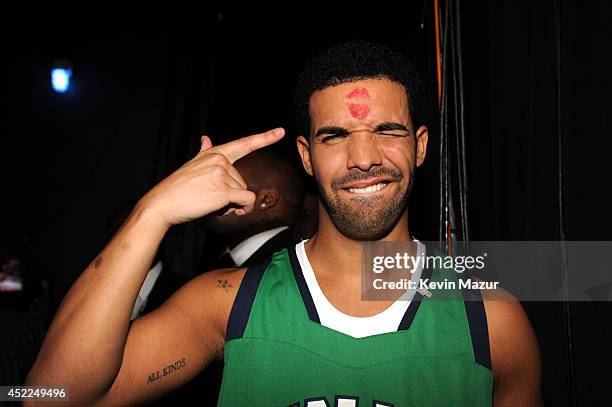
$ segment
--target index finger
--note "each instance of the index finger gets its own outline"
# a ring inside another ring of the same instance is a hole
[[[280,140],[284,136],[285,132],[283,128],[277,128],[266,132],[245,137],[216,147],[217,151],[225,155],[232,164],[236,161],[248,154],[256,150],[272,144]]]

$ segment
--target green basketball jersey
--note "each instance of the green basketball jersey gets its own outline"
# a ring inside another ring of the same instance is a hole
[[[218,406],[284,407],[457,406],[492,406],[493,375],[491,368],[486,320],[482,301],[465,300],[465,293],[460,290],[448,293],[452,298],[442,301],[433,301],[417,292],[402,319],[397,331],[356,338],[321,325],[295,252],[295,247],[277,252],[267,263],[247,269],[229,316],[224,352],[225,362],[222,386]],[[457,280],[456,273],[446,270],[426,270],[421,277],[432,281]]]

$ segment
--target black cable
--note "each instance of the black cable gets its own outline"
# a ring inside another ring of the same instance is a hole
[[[461,240],[465,240],[463,222],[464,222],[463,197],[463,192],[461,172],[461,159],[458,128],[459,127],[458,106],[458,94],[457,61],[456,36],[456,30],[454,22],[454,5],[453,0],[449,0],[449,14],[451,14],[449,30],[452,67],[453,101],[454,127],[455,139],[456,159],[458,179],[460,214],[462,226],[461,227]],[[456,225],[454,207],[454,203],[452,197],[452,190],[449,198],[451,206],[451,220],[453,225]]]
[[[443,122],[444,106],[442,102],[442,98],[440,96],[438,107],[439,107],[440,121],[439,133],[440,137],[439,144],[439,244],[441,245],[443,237],[443,210],[444,206],[443,197],[443,184],[444,180],[443,173],[443,140],[444,136],[443,131]],[[444,92],[443,87],[441,82],[437,85],[443,89],[440,89],[442,93]],[[435,56],[437,65],[439,56],[436,54]],[[438,15],[438,21],[441,21],[440,17]],[[440,55],[440,59],[443,57]],[[441,26],[441,22],[439,25]],[[438,10],[439,13],[439,7]]]
[[[573,339],[571,315],[571,304],[569,300],[569,292],[567,266],[567,254],[563,198],[563,122],[562,118],[561,67],[561,13],[559,0],[553,0],[554,14],[554,40],[556,96],[557,130],[558,179],[559,230],[562,260],[561,264],[563,303],[563,322],[568,355],[569,391],[569,400],[571,406],[575,406],[575,376],[573,354]]]
[[[428,0],[423,0],[423,7],[420,22],[419,26],[420,30],[423,30],[424,28],[425,23],[426,11]]]
[[[447,207],[445,202],[447,190],[446,189],[446,152],[445,148],[446,142],[446,107],[446,72],[447,30],[441,26],[448,24],[448,7],[445,8],[445,20],[444,24],[440,24],[440,32],[442,33],[443,43],[441,51],[442,69],[441,75],[442,79],[441,87],[440,116],[440,184],[439,190],[440,194],[439,235],[439,243],[441,244],[446,232],[445,224],[447,219],[446,212]],[[442,20],[438,16],[438,21]]]
[[[444,14],[445,19],[443,27],[442,67],[442,104],[444,107],[443,121],[444,129],[444,197],[445,202],[444,211],[444,232],[446,236],[446,249],[449,249],[448,245],[449,241],[448,228],[450,220],[449,205],[450,184],[448,158],[449,154],[448,147],[449,140],[448,131],[448,94],[447,89],[448,85],[447,81],[448,61],[448,44],[449,10],[449,5],[445,3]]]
[[[462,199],[462,211],[461,215],[462,219],[463,239],[466,244],[469,240],[468,199],[468,194],[467,171],[466,167],[467,163],[466,154],[465,129],[464,103],[463,79],[461,37],[460,0],[455,0],[456,40],[456,54],[457,58],[456,62],[459,105],[459,138],[461,147],[460,150],[461,153],[459,159],[461,163],[460,178],[460,182],[463,192],[460,192]]]

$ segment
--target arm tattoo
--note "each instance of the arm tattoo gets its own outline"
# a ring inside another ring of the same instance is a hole
[[[230,288],[234,286],[226,279],[224,280],[217,280],[218,282],[218,287],[225,289],[226,292],[228,292],[228,288]]]
[[[186,364],[186,359],[184,358],[179,360],[174,363],[167,366],[162,369],[152,373],[148,376],[147,380],[147,384],[151,384],[159,379],[168,375],[177,370],[183,368]]]

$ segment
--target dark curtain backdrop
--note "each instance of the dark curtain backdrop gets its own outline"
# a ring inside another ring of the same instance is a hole
[[[611,8],[608,2],[588,3],[561,1],[558,24],[560,37],[560,67],[556,63],[554,2],[465,1],[462,13],[467,115],[468,171],[471,236],[473,240],[560,240],[558,139],[562,137],[562,183],[565,235],[567,240],[611,240],[612,221],[608,215],[612,169],[610,155],[610,61],[603,50],[609,48]],[[536,331],[541,348],[544,394],[547,405],[603,406],[611,403],[603,391],[612,381],[608,367],[612,361],[612,308],[610,303],[570,303],[572,335],[568,344],[562,303],[524,303]],[[571,356],[573,363],[573,373],[569,368]],[[559,67],[561,82],[556,80]],[[557,105],[560,94],[560,111]]]
[[[0,143],[4,210],[0,219],[3,237],[17,243],[26,262],[29,282],[45,277],[52,288],[52,310],[57,306],[71,284],[108,240],[107,219],[120,202],[141,197],[151,186],[196,153],[202,133],[210,135],[215,144],[282,125],[290,131],[276,149],[298,165],[292,120],[291,94],[297,74],[306,60],[331,42],[357,37],[380,41],[409,54],[423,74],[428,90],[428,104],[436,118],[431,2],[417,1],[396,9],[333,11],[313,10],[285,15],[229,11],[204,12],[173,29],[150,26],[133,30],[86,29],[47,36],[41,27],[11,41],[5,49],[11,79],[3,96],[8,113]],[[461,1],[466,119],[469,221],[472,240],[558,240],[560,235],[558,141],[562,137],[564,231],[568,240],[611,240],[611,221],[608,214],[612,168],[610,157],[610,64],[608,55],[612,16],[608,2],[560,2],[560,83],[556,75],[554,2]],[[542,350],[544,395],[548,406],[607,405],[612,349],[612,323],[610,303],[570,304],[572,335],[568,344],[561,303],[525,303]],[[427,163],[418,171],[410,215],[413,235],[421,239],[438,239],[438,123],[432,119]],[[171,229],[162,248],[167,267],[188,277],[203,272],[211,245],[196,222]],[[74,64],[74,88],[66,95],[56,95],[49,89],[49,70],[55,58],[69,58]]]

